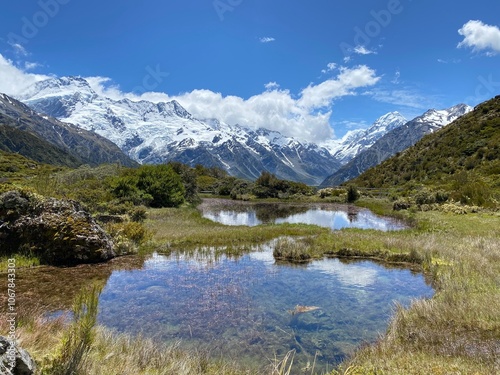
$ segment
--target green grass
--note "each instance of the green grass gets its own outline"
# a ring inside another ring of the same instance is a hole
[[[28,255],[14,254],[10,256],[0,256],[0,273],[7,272],[8,269],[9,259],[15,259],[15,264],[17,269],[22,268],[26,268],[35,267],[40,265],[40,259],[34,256]]]
[[[200,212],[196,209],[191,207],[184,207],[179,209],[172,208],[154,209],[149,211],[148,218],[144,223],[148,230],[154,233],[153,239],[156,244],[161,244],[165,249],[208,246],[227,246],[232,247],[236,246],[247,247],[251,245],[259,244],[281,236],[300,236],[315,235],[329,232],[328,229],[311,225],[299,224],[285,224],[281,225],[271,224],[252,227],[242,226],[228,226],[214,222],[201,216]]]

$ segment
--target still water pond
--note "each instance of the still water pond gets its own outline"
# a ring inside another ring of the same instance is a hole
[[[343,262],[336,259],[326,259],[299,266],[276,263],[272,255],[272,244],[235,259],[222,256],[214,259],[209,250],[191,255],[154,255],[146,261],[141,269],[113,271],[101,296],[98,319],[100,323],[119,331],[135,334],[140,333],[167,342],[176,343],[180,341],[182,347],[206,350],[214,357],[232,358],[247,366],[257,367],[269,365],[275,355],[280,359],[291,349],[296,351],[294,363],[295,373],[300,373],[316,360],[315,373],[330,369],[363,342],[373,342],[386,328],[396,302],[407,306],[413,298],[432,297],[433,291],[421,275],[404,269],[390,269],[369,261]],[[299,306],[317,306],[313,311],[298,314]]]
[[[385,231],[403,229],[407,227],[401,222],[392,218],[377,216],[367,209],[363,209],[352,205],[338,204],[311,204],[303,205],[299,204],[267,203],[252,203],[213,199],[207,199],[199,207],[204,217],[226,225],[240,225],[253,226],[272,223],[299,223],[312,224],[335,229],[350,228],[373,229]]]

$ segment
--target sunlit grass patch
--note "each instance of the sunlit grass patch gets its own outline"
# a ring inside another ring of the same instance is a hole
[[[166,244],[170,247],[201,246],[218,246],[259,244],[281,236],[304,236],[330,232],[328,229],[306,224],[278,224],[261,225],[253,227],[241,226],[226,226],[202,217],[200,212],[196,209],[188,208],[174,209],[168,208],[151,210],[145,223],[147,228],[154,233],[153,240],[159,244]]]

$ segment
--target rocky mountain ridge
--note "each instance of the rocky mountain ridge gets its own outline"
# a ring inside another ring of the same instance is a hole
[[[406,149],[414,144],[426,135],[444,127],[465,114],[470,112],[473,108],[464,104],[460,104],[447,109],[439,110],[432,109],[401,126],[397,127],[383,135],[369,148],[360,153],[337,171],[322,182],[319,187],[337,186],[345,182],[358,176],[366,170],[379,164],[390,157]]]

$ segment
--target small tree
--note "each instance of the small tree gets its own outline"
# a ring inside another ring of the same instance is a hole
[[[153,197],[151,204],[152,207],[176,207],[180,205],[184,202],[185,190],[181,178],[170,165],[144,165],[139,168],[138,175],[138,180],[137,187]]]
[[[356,187],[352,185],[349,185],[347,189],[347,201],[348,203],[352,203],[359,199],[360,195],[360,194]]]

